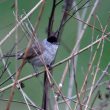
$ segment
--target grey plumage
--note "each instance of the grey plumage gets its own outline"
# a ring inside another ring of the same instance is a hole
[[[29,52],[26,59],[27,59],[28,62],[31,63],[34,68],[36,67],[36,68],[40,66],[46,65],[50,65],[53,61],[55,57],[58,47],[58,44],[54,43],[51,43],[47,41],[47,39],[42,40],[44,41],[37,43],[39,44],[36,43],[35,42],[29,50]],[[22,59],[24,55],[24,53],[20,53],[16,56],[18,56],[18,59]]]
[[[37,40],[39,39],[32,39],[34,40],[31,48],[30,48],[26,58],[27,61],[32,64],[33,67],[36,68],[40,66],[46,65],[50,65],[53,61],[55,57],[58,47],[57,40],[57,36],[56,38],[55,33],[54,33],[46,39],[44,39],[44,40],[40,42],[40,41]],[[29,19],[26,20],[26,21],[22,23],[23,29],[27,35],[28,36],[31,38],[32,38],[34,30],[34,29]],[[20,53],[16,56],[18,56],[18,59],[22,59],[24,57],[24,53]],[[34,32],[34,37],[37,38],[36,36],[37,36]]]

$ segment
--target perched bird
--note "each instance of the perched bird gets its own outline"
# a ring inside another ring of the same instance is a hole
[[[26,60],[30,63],[31,63],[35,70],[38,67],[46,65],[50,66],[51,64],[54,60],[58,47],[58,38],[56,37],[57,33],[58,32],[52,32],[50,36],[42,41],[41,42],[37,39],[33,40],[32,45],[29,49],[29,51],[27,55],[26,56]],[[35,30],[29,19],[28,19],[22,23],[22,26],[24,31],[28,37],[32,38],[33,35],[36,38],[37,34],[36,36],[36,33],[33,34],[33,33]],[[23,59],[24,57],[24,53],[22,52],[19,53],[18,51],[17,58],[18,59]]]
[[[33,67],[35,68],[45,65],[51,65],[51,64],[54,60],[58,47],[57,38],[54,36],[52,36],[48,38],[43,40],[44,41],[38,42],[34,41],[36,42],[33,43],[31,48],[30,48],[26,58],[27,61],[32,64]],[[24,57],[24,53],[20,52],[22,53],[18,53],[17,58],[18,59],[23,59]]]

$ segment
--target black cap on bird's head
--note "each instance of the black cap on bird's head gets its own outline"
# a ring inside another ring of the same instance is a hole
[[[57,38],[54,36],[50,36],[52,37],[47,38],[47,41],[51,43],[57,43]]]
[[[47,39],[48,42],[53,43],[57,43],[58,41],[57,37],[56,36],[57,33],[55,32],[56,33],[52,33],[51,36],[50,35]]]

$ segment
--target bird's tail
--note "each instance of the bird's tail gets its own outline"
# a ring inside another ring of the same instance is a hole
[[[16,57],[17,60],[22,59],[24,54],[23,52],[18,52],[15,54],[6,54],[1,57],[0,56],[0,60],[4,59],[5,58]]]

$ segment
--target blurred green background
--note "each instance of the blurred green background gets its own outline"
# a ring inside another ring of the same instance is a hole
[[[71,52],[74,46],[77,32],[77,21],[73,17],[66,25],[63,32],[62,39],[63,43],[61,42],[55,62],[57,62],[67,57]],[[0,40],[2,40],[14,26],[15,24],[15,18],[13,12],[16,11],[12,7],[14,4],[14,0],[0,0]],[[24,90],[35,103],[39,106],[41,105],[42,99],[43,79],[43,75],[41,75],[37,78],[33,78],[24,82],[25,86]],[[77,76],[79,88],[84,78],[84,73],[86,73],[88,66],[91,53],[90,54],[90,49],[79,55],[78,59]],[[38,34],[40,40],[47,37],[46,29],[47,31],[48,22],[50,13],[52,6],[52,0],[47,0],[45,6],[44,13],[39,26],[37,34]],[[109,20],[110,10],[110,0],[100,0],[100,3],[96,10],[94,14],[98,15],[98,16],[103,27],[105,27]],[[39,1],[37,0],[18,0],[18,3],[19,15],[22,15],[24,9],[27,13],[34,5]],[[105,43],[103,55],[101,60],[100,67],[103,70],[108,63],[110,58],[109,51],[110,53],[110,45],[108,41],[105,41]],[[1,46],[1,48],[4,54],[5,54],[11,50],[15,42],[15,33],[13,33],[9,39]],[[81,42],[81,44],[80,48],[82,48],[91,43],[92,29],[88,27]],[[53,76],[57,82],[58,84],[60,80],[65,67],[65,63],[61,65],[60,65],[54,69],[53,74]],[[61,19],[62,9],[62,4],[57,7],[57,9],[55,14],[55,18],[54,29],[56,30],[58,27]],[[23,48],[25,48],[28,42],[26,38],[20,28],[19,27],[18,32],[19,39],[23,38],[22,39],[18,46],[20,51]],[[34,71],[31,65],[27,63],[23,69],[20,78],[33,73]],[[26,105],[18,103],[12,103],[11,110],[27,110],[27,109]],[[13,74],[15,71],[15,65],[16,61],[14,58],[10,58],[9,61],[11,63],[9,67],[10,70]],[[34,25],[39,11],[39,7],[30,17],[30,19],[33,25]],[[5,93],[0,93],[0,98],[5,99],[9,98],[10,89],[3,92]],[[68,81],[70,74],[68,74],[65,81],[63,89],[64,94],[66,95],[67,93]],[[23,101],[23,97],[22,96],[18,90],[16,90],[15,93],[14,100],[18,100]],[[0,104],[0,110],[5,110],[6,105],[8,101],[2,101],[1,99]],[[5,73],[1,79],[0,78],[0,83],[5,80],[8,76],[8,75],[7,71]],[[101,35],[101,33],[96,31],[93,32],[95,32],[94,37],[95,40],[97,36],[97,35]],[[96,19],[96,23],[95,26],[100,29],[102,29],[101,28],[98,21]],[[8,82],[1,86],[0,88],[1,88],[12,82],[8,80]],[[92,16],[92,18],[89,24],[93,24],[94,20],[94,16]],[[0,67],[1,71],[0,72],[2,71],[2,67],[3,65],[1,61],[0,62]],[[64,110],[63,105],[62,103],[60,110]],[[100,50],[96,57],[96,59],[99,57],[100,53]],[[108,26],[106,32],[109,32],[110,27]],[[95,60],[94,67],[96,66],[97,62],[97,60]],[[21,61],[17,61],[19,66]],[[89,12],[92,6],[88,8]],[[109,79],[107,76],[104,80]],[[95,50],[96,46],[94,46]],[[68,48],[66,51],[66,47]],[[42,67],[40,70],[43,69]],[[91,5],[93,5],[92,2]],[[75,89],[74,92],[75,94]]]

